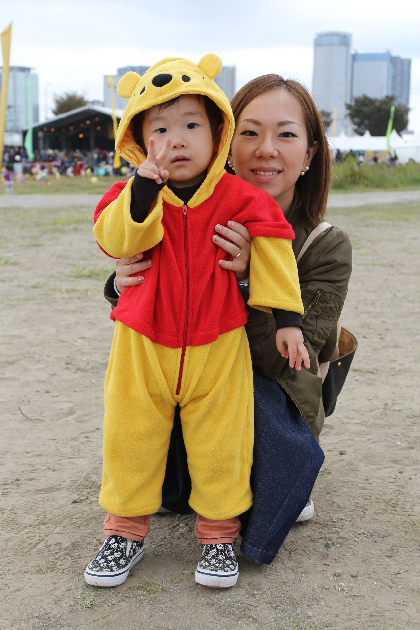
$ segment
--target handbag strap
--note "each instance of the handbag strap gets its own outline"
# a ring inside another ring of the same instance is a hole
[[[297,257],[296,262],[299,262],[302,257],[312,243],[317,237],[319,235],[323,232],[329,228],[333,226],[327,222],[322,222],[312,231],[306,240],[301,249]]]

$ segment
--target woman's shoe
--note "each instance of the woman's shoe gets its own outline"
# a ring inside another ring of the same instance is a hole
[[[301,522],[309,520],[313,517],[314,513],[314,506],[313,502],[311,498],[310,497],[307,503],[295,522]]]

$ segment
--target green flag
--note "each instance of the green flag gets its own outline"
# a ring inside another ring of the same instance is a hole
[[[390,111],[390,118],[388,124],[386,135],[387,141],[387,148],[389,151],[390,147],[390,136],[392,132],[394,114],[395,110],[395,106],[393,105],[392,104]]]
[[[34,158],[33,149],[33,141],[32,118],[32,113],[31,90],[31,85],[30,87],[31,79],[29,75],[25,80],[26,85],[27,107],[27,123],[28,129],[25,137],[24,146],[26,150],[28,157],[29,161],[32,162]]]

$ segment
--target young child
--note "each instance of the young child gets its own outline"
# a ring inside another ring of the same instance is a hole
[[[252,235],[249,304],[263,310],[274,309],[279,329],[277,342],[283,354],[285,342],[291,355],[297,352],[296,367],[310,364],[303,342],[299,313],[303,313],[297,270],[290,239],[295,236],[277,204],[268,194],[224,171],[235,124],[228,99],[212,80],[221,70],[221,60],[214,55],[207,55],[196,65],[184,59],[166,59],[150,68],[142,78],[131,72],[121,78],[117,90],[122,97],[131,97],[120,122],[115,149],[130,163],[140,165],[133,179],[115,184],[99,203],[95,213],[94,233],[100,247],[112,257],[123,258],[148,250],[153,263],[140,287],[126,288],[111,316],[115,323],[115,334],[105,381],[104,460],[100,504],[107,512],[104,525],[107,540],[84,572],[87,583],[99,586],[113,586],[124,582],[131,567],[144,555],[143,540],[149,530],[151,513],[158,511],[175,406],[179,404],[192,484],[190,506],[197,512],[196,537],[204,545],[195,575],[197,583],[225,588],[237,583],[238,567],[232,546],[239,532],[239,516],[252,505],[250,479],[253,445],[253,408],[251,360],[244,325],[248,316],[233,273],[222,269],[217,260],[228,255],[211,241],[215,226],[232,220],[246,225]]]
[[[5,194],[13,194],[13,169],[11,165],[7,164],[3,176],[5,184]]]

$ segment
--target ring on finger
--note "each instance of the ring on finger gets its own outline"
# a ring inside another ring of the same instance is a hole
[[[241,252],[241,248],[237,248],[239,249],[238,253],[234,256],[232,257],[234,258],[238,258],[240,256]]]

